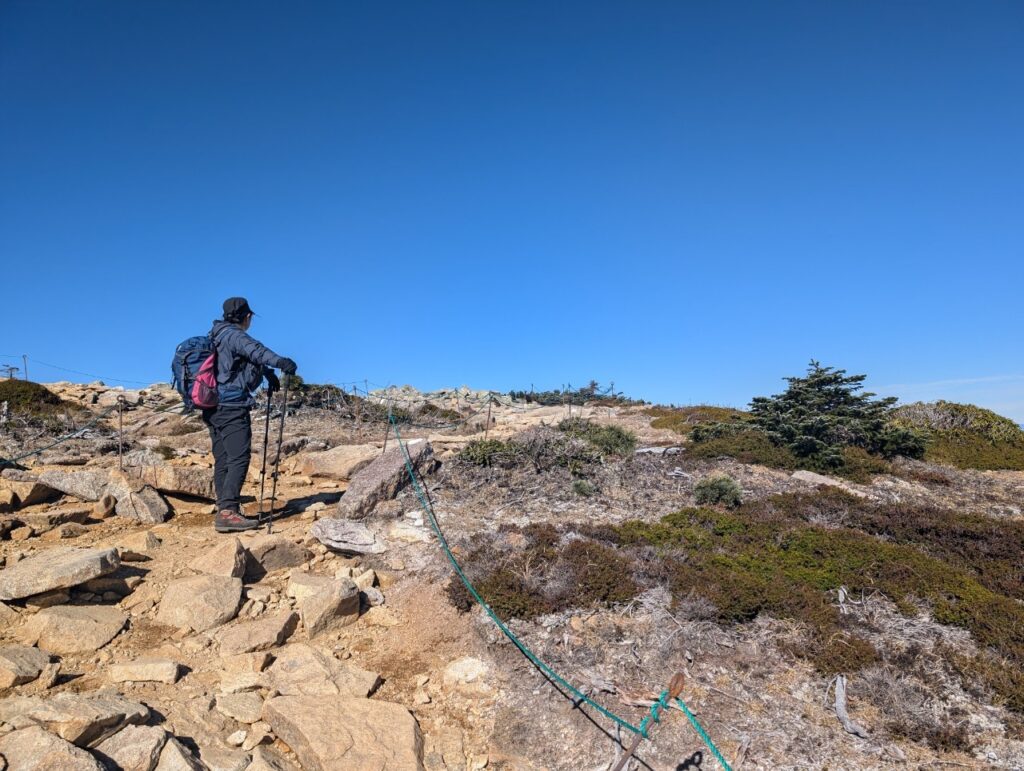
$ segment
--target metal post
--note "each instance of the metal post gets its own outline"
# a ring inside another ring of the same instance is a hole
[[[391,410],[390,401],[387,404],[387,419],[385,425],[385,432],[383,444],[382,455],[386,453],[389,434],[391,429]]]
[[[485,428],[485,441],[488,439],[489,428],[491,424],[491,413],[493,400],[493,396],[491,392],[489,392],[488,397],[488,407],[487,418]]]
[[[119,466],[119,470],[123,472],[123,449],[124,445],[123,432],[123,414],[124,396],[118,396],[118,420],[119,442],[118,446]]]
[[[28,363],[27,365],[28,359],[27,354],[23,354],[22,359],[23,357],[23,363],[24,379],[27,381],[29,378],[28,367]]]

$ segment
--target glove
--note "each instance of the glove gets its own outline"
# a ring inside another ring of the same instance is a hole
[[[289,358],[282,358],[280,361],[280,368],[286,375],[294,375],[297,370],[297,365],[295,361]]]
[[[280,390],[281,386],[280,380],[274,372],[269,370],[264,374],[267,381],[269,393],[274,393]]]

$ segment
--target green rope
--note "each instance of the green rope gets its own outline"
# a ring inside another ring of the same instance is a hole
[[[660,712],[668,707],[668,691],[664,691],[638,727],[612,712],[583,693],[554,671],[518,638],[495,613],[471,583],[456,560],[437,521],[431,505],[427,499],[417,477],[410,457],[396,423],[392,417],[391,422],[398,444],[402,451],[406,468],[415,493],[450,564],[466,588],[500,630],[527,658],[536,667],[575,696],[580,701],[586,703],[620,726],[647,739],[651,723],[660,723]],[[677,701],[698,734],[726,771],[731,771],[731,768],[705,731],[680,698]]]
[[[682,710],[695,730],[702,740],[725,770],[726,771],[732,771],[731,767],[687,706],[680,697],[676,699],[678,705]]]

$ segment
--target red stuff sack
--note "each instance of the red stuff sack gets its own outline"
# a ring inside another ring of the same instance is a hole
[[[203,362],[191,388],[191,399],[194,405],[202,409],[211,409],[218,406],[219,398],[216,377],[216,353],[214,352]]]

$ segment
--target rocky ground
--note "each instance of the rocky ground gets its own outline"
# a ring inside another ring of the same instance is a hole
[[[609,769],[631,737],[548,682],[478,609],[461,614],[445,592],[453,574],[406,479],[404,461],[384,425],[321,409],[302,409],[287,418],[278,492],[283,511],[268,528],[236,537],[214,533],[210,444],[199,419],[174,414],[175,395],[166,386],[134,391],[61,383],[50,390],[96,413],[124,399],[124,455],[119,463],[116,411],[95,429],[3,471],[0,477],[0,617],[0,754],[12,769]],[[983,739],[970,754],[887,738],[868,678],[850,682],[848,710],[867,736],[849,734],[837,718],[828,680],[779,650],[796,631],[791,623],[762,616],[747,624],[721,627],[694,605],[673,604],[665,591],[651,590],[625,605],[560,613],[510,627],[560,673],[634,724],[676,670],[686,674],[685,699],[735,768],[1024,768],[1024,743],[1011,737],[1007,712],[948,686]],[[469,467],[454,457],[473,438],[502,437],[567,417],[569,407],[534,407],[466,389],[425,396],[407,389],[375,396],[379,401],[416,407],[428,402],[466,417],[448,427],[406,426],[403,436],[457,557],[471,548],[475,537],[509,524],[652,521],[693,502],[694,482],[712,473],[728,472],[751,498],[817,487],[823,479],[726,461],[690,461],[674,433],[652,429],[641,407],[573,407],[572,414],[624,426],[639,436],[640,452],[601,469],[599,496],[577,496],[567,475]],[[905,473],[846,488],[871,499],[963,507],[999,518],[1021,518],[1024,474],[955,471],[910,463]],[[658,725],[631,768],[674,769],[718,767],[680,712],[673,711]],[[971,648],[970,635],[920,616],[907,618],[879,595],[849,608],[870,628],[933,649],[940,645]],[[263,431],[258,429],[247,494],[258,495]],[[28,448],[23,440],[0,448],[5,456]]]

